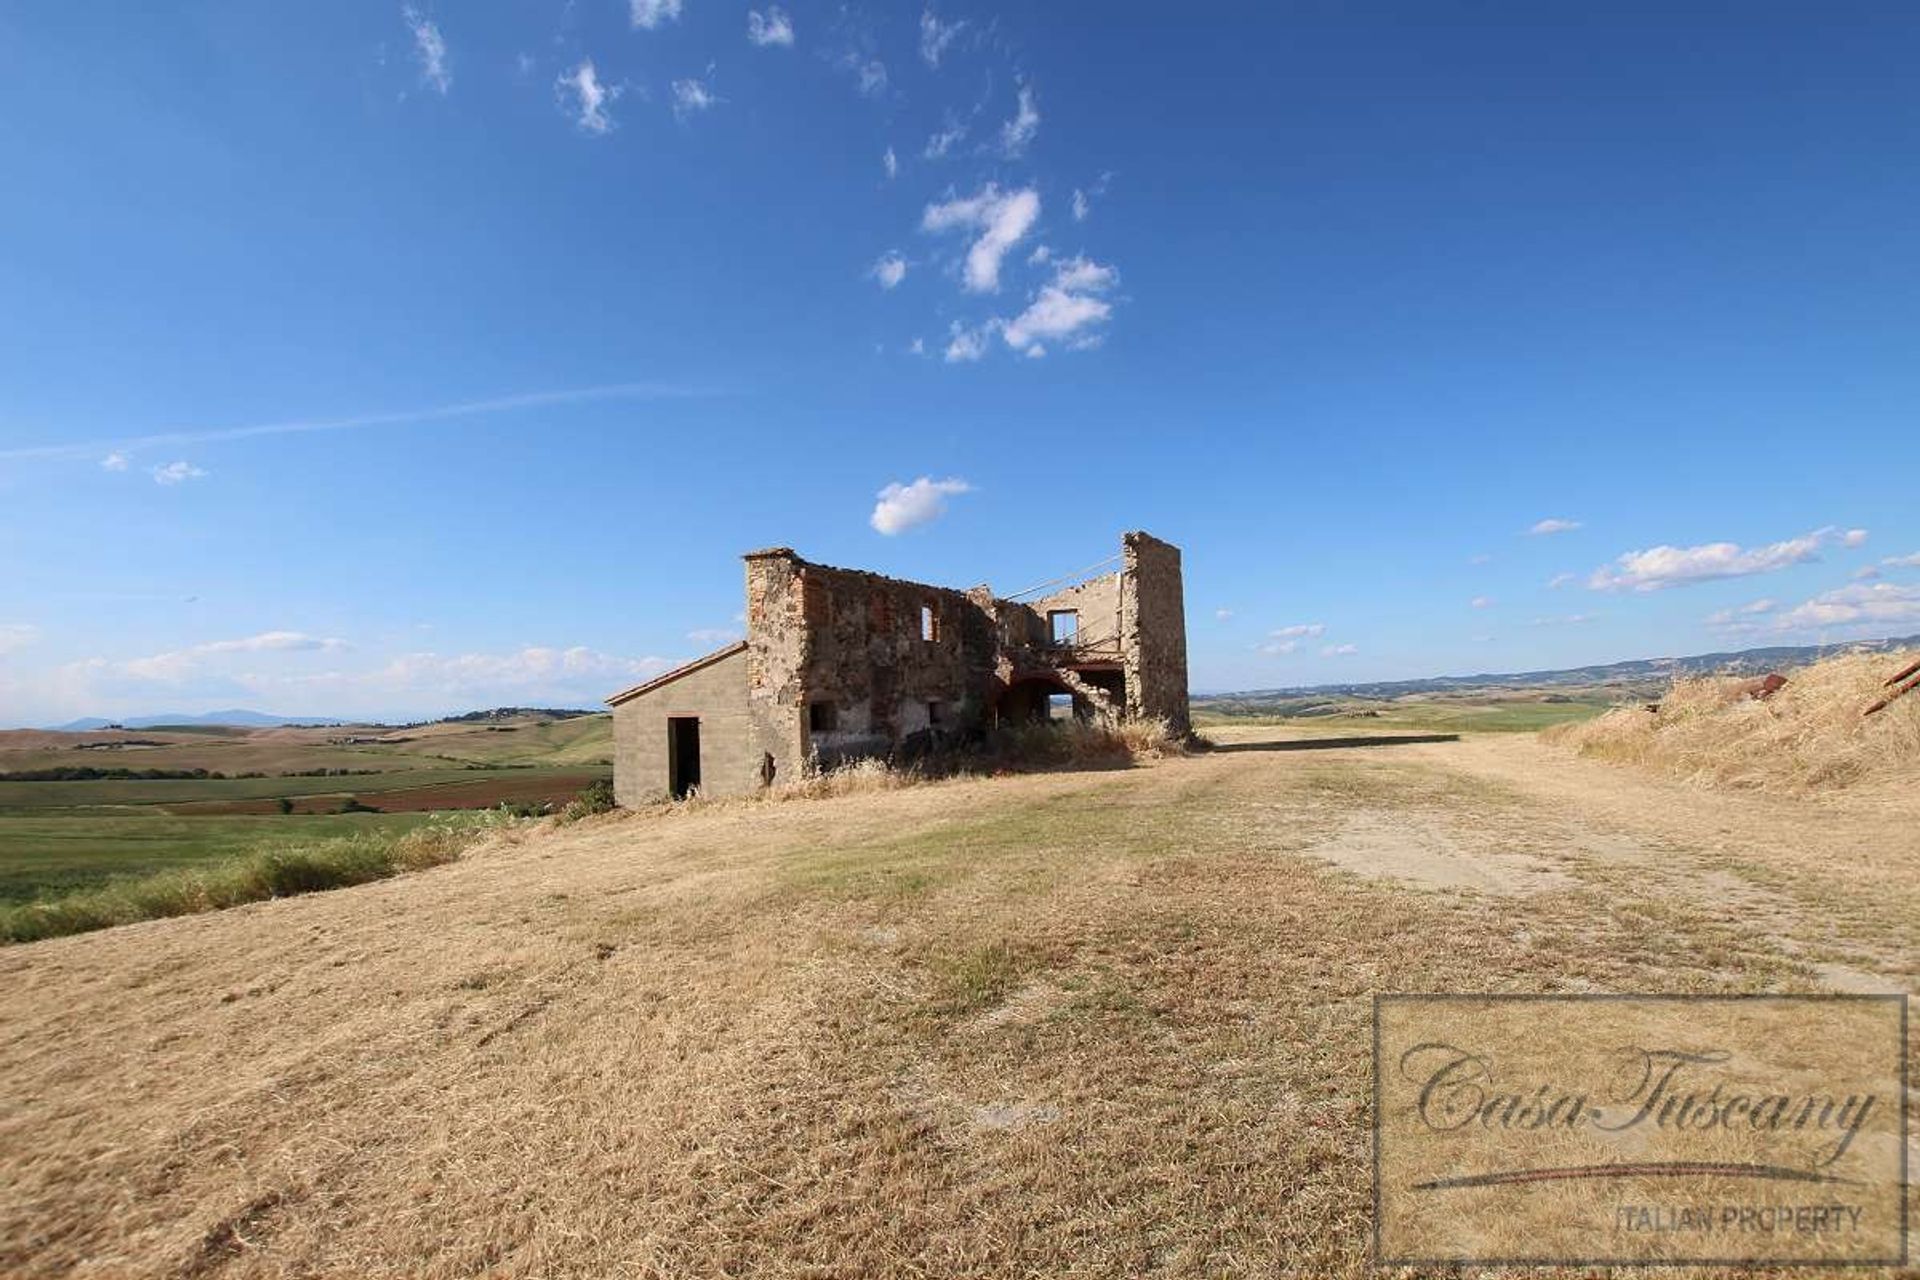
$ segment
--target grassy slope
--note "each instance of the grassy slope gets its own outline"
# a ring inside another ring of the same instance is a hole
[[[141,1274],[218,1265],[221,1274],[771,1275],[775,1276],[1367,1274],[1370,995],[1390,990],[1810,990],[1815,976],[1785,940],[1894,958],[1920,955],[1914,850],[1888,843],[1856,880],[1806,875],[1880,828],[1651,785],[1511,738],[1386,752],[1222,753],[1136,771],[965,782],[824,802],[737,804],[582,824],[396,882],[37,945],[0,955],[0,1008],[10,1026],[0,1067],[20,1105],[0,1114],[0,1267],[80,1268],[99,1258]],[[1518,843],[1560,860],[1572,886],[1526,898],[1432,893],[1333,869],[1314,854],[1362,817],[1472,849]],[[1727,875],[1778,881],[1765,926],[1727,914]],[[1544,782],[1466,769],[1489,754],[1553,772]],[[1801,905],[1802,889],[1846,897]]]
[[[70,765],[276,773],[319,768],[381,771],[350,776],[0,783],[0,902],[18,902],[184,867],[204,867],[270,847],[298,846],[354,832],[410,829],[426,820],[427,814],[261,816],[191,812],[191,807],[220,802],[306,797],[301,809],[334,808],[348,794],[380,809],[412,806],[404,792],[426,789],[424,803],[487,808],[500,798],[572,793],[589,777],[611,775],[601,763],[611,756],[611,717],[601,715],[551,722],[516,721],[504,730],[466,724],[435,725],[385,734],[410,741],[339,745],[328,739],[377,733],[357,728],[237,730],[229,729],[136,730],[125,733],[0,733],[0,772]],[[77,744],[118,739],[157,741],[165,746],[83,751]],[[188,815],[169,812],[172,806],[190,806]]]
[[[407,831],[427,821],[429,814],[411,813],[273,817],[174,818],[160,815],[69,817],[12,817],[0,819],[0,902],[17,903],[158,872],[201,867],[238,857],[268,845],[297,845],[372,831]]]

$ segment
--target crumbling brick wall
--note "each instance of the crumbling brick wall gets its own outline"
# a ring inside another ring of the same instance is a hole
[[[995,641],[990,615],[969,594],[859,571],[813,564],[782,548],[747,556],[748,696],[757,749],[772,757],[776,777],[794,777],[812,761],[830,764],[845,757],[888,752],[932,731],[959,734],[982,726],[992,701]]]
[[[1180,549],[1138,530],[1123,536],[1123,596],[1121,606],[1121,643],[1128,716],[1166,720],[1179,733],[1190,731],[1185,618]]]

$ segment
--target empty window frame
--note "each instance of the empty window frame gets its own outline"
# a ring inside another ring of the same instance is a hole
[[[808,708],[809,730],[814,733],[835,731],[838,727],[837,704],[830,700],[811,701]]]
[[[1071,644],[1076,640],[1079,629],[1079,616],[1077,610],[1050,610],[1047,615],[1049,637],[1053,644]]]
[[[922,603],[920,610],[920,638],[928,643],[939,640],[939,621],[937,612],[932,602]]]

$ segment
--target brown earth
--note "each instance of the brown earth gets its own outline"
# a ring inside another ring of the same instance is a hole
[[[821,801],[725,804],[506,835],[456,864],[394,881],[12,948],[0,954],[0,1272],[34,1275],[776,1276],[1362,1274],[1367,1270],[1370,998],[1379,991],[1812,991],[1859,986],[1912,991],[1920,962],[1920,796],[1880,790],[1798,803],[1704,793],[1504,736],[1446,744],[1266,752],[1258,741],[1128,771],[965,781]]]

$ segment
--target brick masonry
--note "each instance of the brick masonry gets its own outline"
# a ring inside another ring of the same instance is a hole
[[[701,790],[710,795],[737,794],[844,759],[912,750],[1046,712],[1048,693],[1073,691],[1062,679],[1067,670],[1129,716],[1167,719],[1179,733],[1189,728],[1184,608],[1179,549],[1139,531],[1124,535],[1118,569],[1025,603],[997,598],[984,585],[966,592],[807,562],[787,547],[750,552],[745,559],[746,641],[614,697],[616,798],[630,807],[669,793],[669,720],[683,714],[700,718]],[[1061,609],[1078,613],[1078,631],[1066,645],[1053,644],[1047,614]]]

